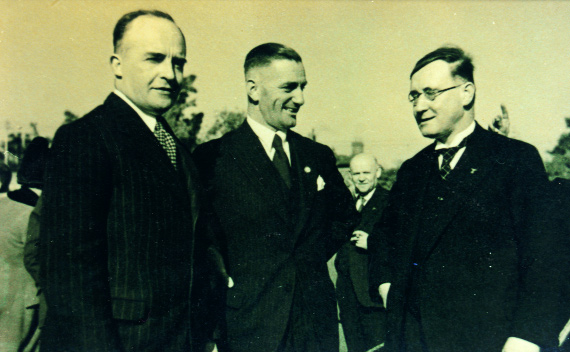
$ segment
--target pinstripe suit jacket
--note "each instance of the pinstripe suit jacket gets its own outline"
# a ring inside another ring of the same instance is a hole
[[[172,165],[155,137],[137,114],[120,98],[112,93],[103,104],[78,121],[61,127],[54,138],[51,158],[47,168],[41,223],[41,280],[48,304],[48,315],[43,335],[42,349],[58,351],[121,351],[130,348],[140,351],[168,350],[169,341],[189,341],[188,308],[191,284],[194,237],[193,231],[198,213],[194,168],[189,152],[177,140],[178,172]],[[164,347],[153,346],[151,341]]]

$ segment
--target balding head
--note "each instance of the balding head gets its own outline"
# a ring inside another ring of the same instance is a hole
[[[381,173],[381,169],[375,157],[369,154],[362,153],[356,155],[351,159],[350,168],[351,177],[358,193],[364,196],[376,188]]]
[[[161,115],[171,108],[179,93],[183,76],[183,70],[186,60],[186,48],[184,36],[175,23],[169,18],[151,13],[142,13],[126,22],[122,35],[115,35],[116,51],[111,58],[111,65],[115,78],[115,87],[140,109],[147,114],[155,117]]]

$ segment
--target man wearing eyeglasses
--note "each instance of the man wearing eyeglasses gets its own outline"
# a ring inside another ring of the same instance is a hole
[[[560,312],[561,259],[545,213],[546,201],[543,196],[547,178],[540,156],[533,146],[484,130],[474,120],[475,89],[472,60],[460,48],[444,47],[431,52],[418,61],[412,72],[409,99],[412,104],[414,117],[423,136],[435,141],[401,166],[381,221],[370,236],[368,245],[371,256],[370,281],[371,289],[380,294],[388,313],[387,351],[412,352],[538,351],[542,348],[557,346],[558,333],[567,319],[566,314]]]

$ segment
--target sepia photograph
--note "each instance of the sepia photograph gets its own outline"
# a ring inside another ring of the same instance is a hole
[[[0,351],[289,352],[570,352],[570,104],[570,1],[335,0],[0,0]]]

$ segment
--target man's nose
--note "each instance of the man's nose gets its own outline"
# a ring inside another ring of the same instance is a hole
[[[160,71],[161,77],[162,77],[167,80],[174,80],[176,76],[176,72],[175,65],[171,62],[169,60],[165,60],[161,63],[160,67]]]
[[[294,92],[293,98],[293,102],[299,106],[302,106],[304,103],[304,93],[302,88],[297,88]]]
[[[425,96],[424,94],[421,94],[415,101],[413,105],[413,109],[414,113],[426,111],[427,110],[429,105],[429,101]]]

